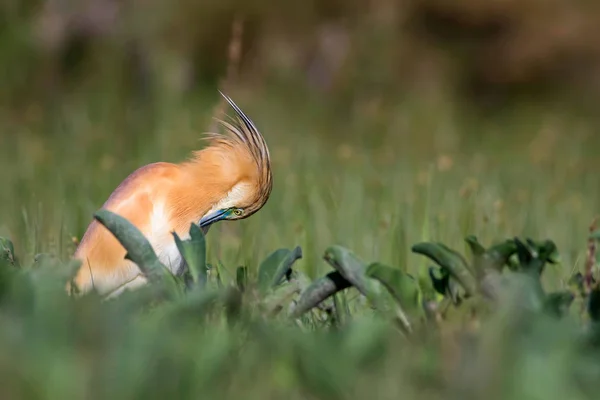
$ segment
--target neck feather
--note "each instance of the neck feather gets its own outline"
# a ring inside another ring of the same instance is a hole
[[[239,180],[240,174],[239,168],[228,149],[224,149],[219,146],[212,146],[196,152],[191,160],[180,164],[183,178],[178,186],[171,191],[168,204],[172,204],[171,217],[174,223],[174,228],[178,234],[189,230],[189,225],[192,221],[197,222],[208,212],[223,201],[231,191]]]

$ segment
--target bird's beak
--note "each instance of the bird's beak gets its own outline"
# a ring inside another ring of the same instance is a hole
[[[201,227],[205,233],[208,230],[209,226],[214,223],[225,218],[228,210],[224,209],[225,210],[218,210],[210,214],[208,214],[201,219],[199,223],[200,229]]]

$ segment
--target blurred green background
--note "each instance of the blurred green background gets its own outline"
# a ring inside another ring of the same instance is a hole
[[[19,258],[26,264],[41,252],[69,259],[92,216],[121,181],[139,166],[156,161],[179,162],[200,146],[201,133],[212,128],[221,88],[248,114],[263,133],[271,151],[274,180],[273,194],[262,210],[247,220],[215,224],[208,235],[208,262],[221,264],[225,282],[234,279],[236,265],[248,265],[251,271],[275,248],[302,246],[304,256],[296,265],[313,279],[331,270],[321,259],[327,245],[345,245],[367,262],[377,260],[416,274],[429,264],[409,251],[412,243],[437,239],[456,249],[466,249],[463,237],[475,233],[483,244],[518,235],[556,241],[562,263],[548,266],[543,278],[549,290],[563,289],[572,272],[583,268],[589,224],[599,210],[599,197],[600,3],[592,0],[332,0],[292,2],[258,0],[232,1],[3,0],[0,4],[0,235],[12,238]],[[597,362],[577,366],[565,349],[576,342],[570,322],[542,322],[527,340],[501,317],[487,327],[480,353],[471,352],[468,341],[462,357],[446,339],[407,346],[369,317],[357,317],[356,327],[330,336],[257,323],[246,330],[226,327],[218,318],[209,329],[166,324],[128,319],[120,306],[75,305],[57,297],[50,301],[25,296],[1,314],[0,353],[3,398],[165,398],[171,395],[214,398],[421,398],[482,398],[586,398],[576,383],[587,382],[589,395],[598,381]],[[510,337],[531,352],[502,352]],[[229,62],[231,48],[239,50],[239,59]],[[492,366],[503,359],[511,367]]]
[[[324,247],[334,242],[349,246],[365,257],[410,265],[406,248],[418,239],[437,238],[462,246],[461,237],[474,231],[485,240],[523,234],[553,236],[565,253],[567,265],[573,265],[582,254],[587,225],[597,211],[597,103],[600,92],[600,6],[592,1],[499,0],[310,1],[296,4],[255,0],[118,2],[106,0],[64,1],[6,0],[0,7],[0,102],[0,227],[26,258],[44,251],[69,257],[95,211],[126,176],[141,165],[156,161],[181,161],[201,145],[200,134],[213,127],[211,119],[220,100],[217,89],[225,90],[260,127],[271,149],[275,182],[272,197],[259,214],[241,222],[221,224],[209,234],[211,256],[228,264],[256,262],[277,246],[302,245],[307,256],[303,265],[313,275]],[[229,62],[231,45],[239,54]]]
[[[68,1],[6,1],[0,7],[1,100],[0,115],[0,220],[4,231],[15,239],[18,250],[30,255],[48,251],[67,256],[73,251],[72,238],[80,238],[91,217],[121,180],[140,165],[156,161],[180,161],[200,145],[199,135],[210,127],[221,89],[233,97],[262,130],[272,151],[275,185],[271,200],[257,216],[238,223],[224,223],[211,232],[211,251],[233,263],[258,257],[274,246],[302,244],[314,262],[326,244],[339,241],[365,255],[405,263],[405,245],[420,238],[427,224],[427,234],[459,240],[457,236],[476,230],[486,238],[527,233],[550,235],[573,252],[583,242],[585,227],[596,211],[596,107],[600,86],[600,13],[594,1],[445,1],[441,0],[311,1],[296,4],[260,1],[150,1],[142,4],[104,0]],[[225,83],[231,42],[240,52]]]

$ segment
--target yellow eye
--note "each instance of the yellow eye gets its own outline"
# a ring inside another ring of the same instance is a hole
[[[234,211],[233,212],[235,216],[241,216],[243,212],[241,209],[234,209]]]

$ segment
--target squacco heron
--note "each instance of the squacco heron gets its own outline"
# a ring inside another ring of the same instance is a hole
[[[114,191],[102,207],[127,219],[143,233],[152,246],[161,262],[174,274],[183,273],[184,262],[176,246],[172,232],[176,232],[181,238],[187,238],[191,223],[197,223],[206,234],[211,225],[221,220],[238,220],[250,217],[266,204],[272,189],[272,176],[269,151],[264,139],[254,124],[229,97],[221,93],[237,115],[229,121],[218,120],[224,128],[225,134],[213,133],[206,134],[209,146],[194,152],[189,160],[178,164],[159,162],[141,167],[128,176]],[[94,288],[99,294],[114,296],[126,289],[133,289],[145,284],[146,279],[136,265],[125,258],[126,251],[113,235],[103,226],[94,220],[89,225],[73,257],[82,262],[73,280],[79,292],[84,293]]]

